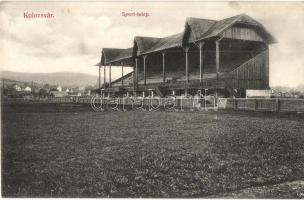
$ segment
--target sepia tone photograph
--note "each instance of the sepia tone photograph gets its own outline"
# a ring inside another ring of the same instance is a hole
[[[0,3],[1,134],[1,197],[6,198],[161,198],[304,199],[304,2],[264,2],[142,1],[89,1],[54,1],[8,1]]]

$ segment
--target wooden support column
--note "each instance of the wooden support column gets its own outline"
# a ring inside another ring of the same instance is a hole
[[[103,58],[102,60],[103,56],[103,52],[101,52],[100,62],[99,67],[99,72],[98,76],[99,74],[98,82],[100,94],[102,95],[101,88],[101,70],[103,62],[102,63]]]
[[[135,67],[133,64],[133,72],[132,76],[133,80],[133,96],[135,93]]]
[[[221,38],[217,39],[215,43],[216,47],[216,61],[215,59],[216,67],[216,75],[218,80],[220,69],[220,41],[221,41],[223,37],[219,37]]]
[[[189,59],[188,57],[189,47],[186,47],[185,50],[185,58],[186,64],[185,62],[186,72],[186,85],[185,92],[185,96],[187,96],[188,92],[189,75]]]
[[[162,60],[163,74],[163,83],[167,82],[166,81],[165,70],[165,52],[163,52],[162,55]]]
[[[266,55],[266,64],[265,75],[266,85],[266,89],[269,89],[269,49],[267,46]]]
[[[101,57],[99,67],[99,75],[98,73],[99,77],[98,81],[99,87],[99,91],[101,88],[101,76],[100,72],[101,74],[102,60],[102,54],[101,52]]]
[[[138,79],[138,58],[135,58],[135,81],[137,87]]]
[[[185,50],[185,57],[186,61],[185,65],[186,69],[186,81],[188,85],[189,82],[189,58],[188,57],[189,47],[186,47]]]
[[[138,71],[138,58],[136,58],[136,89],[137,91],[138,83],[139,76]]]
[[[122,76],[121,81],[121,85],[123,89],[124,86],[124,80],[123,79],[124,73],[123,68],[124,70],[123,62],[121,62],[121,71],[122,69],[121,74],[121,78]]]
[[[143,69],[144,81],[144,85],[146,85],[146,57],[148,56],[144,55],[143,58],[143,63],[144,61],[143,65]]]
[[[216,67],[216,80],[217,78],[216,88],[215,99],[217,103],[218,95],[218,84],[219,80],[220,64],[220,42],[223,37],[219,37],[221,38],[217,39],[215,43],[216,47],[216,61],[215,59]]]
[[[199,61],[200,75],[200,83],[202,83],[203,77],[203,57],[202,53],[203,53],[202,49],[204,44],[204,42],[200,42],[199,45],[199,57],[200,61],[199,59],[200,63]]]
[[[220,55],[219,50],[219,40],[217,40],[216,43],[216,76],[218,80],[219,72],[219,64],[220,66],[219,59],[219,55],[220,57],[219,53]]]
[[[135,58],[135,69],[133,75],[135,76],[133,78],[134,82],[134,86],[133,91],[134,89],[134,95],[136,95],[137,90],[138,76],[138,58]]]
[[[111,88],[111,81],[112,83],[111,76],[111,65],[110,63],[109,70],[109,88]]]
[[[103,80],[104,86],[104,90],[106,87],[106,65],[104,65],[104,82]]]
[[[99,66],[99,75],[98,73],[99,77],[98,81],[99,87],[99,91],[101,88],[101,78],[100,74],[101,70],[101,63]]]

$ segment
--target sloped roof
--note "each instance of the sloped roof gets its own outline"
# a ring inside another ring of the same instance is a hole
[[[258,32],[262,35],[266,42],[270,44],[276,42],[276,39],[265,29],[263,25],[247,15],[243,14],[235,16],[218,21],[214,20],[195,18],[187,18],[186,23],[186,28],[184,32],[166,37],[162,38],[139,37],[137,38],[139,49],[140,54],[145,54],[149,53],[163,50],[175,47],[182,46],[185,35],[188,27],[190,28],[194,36],[193,40],[187,41],[189,43],[217,36],[235,24],[240,23],[249,25],[254,26],[258,29]]]
[[[193,32],[194,38],[195,40],[200,39],[210,28],[211,27],[217,22],[216,20],[212,20],[196,18],[187,18],[186,21],[186,27],[187,29],[187,25],[191,28],[192,34]]]
[[[107,64],[118,61],[122,61],[123,60],[132,58],[132,56],[133,48],[122,49],[112,48],[103,48],[102,51],[102,61],[101,59],[102,64]],[[97,65],[98,65],[101,63],[99,62]]]
[[[162,38],[151,37],[137,36],[134,39],[134,44],[136,44],[140,55],[165,50],[171,48],[182,46],[183,44],[190,43],[218,36],[223,32],[232,26],[236,24],[244,24],[248,25],[253,26],[256,30],[268,44],[277,42],[275,38],[267,31],[263,25],[252,18],[245,14],[241,14],[235,16],[218,21],[214,20],[195,18],[187,18],[184,32]],[[102,63],[107,64],[118,61],[131,58],[138,52],[134,52],[134,46],[133,48],[121,49],[103,48],[103,54]],[[189,39],[189,29],[190,29],[194,37]]]
[[[201,35],[198,39],[207,38],[216,36],[222,32],[227,28],[229,27],[237,21],[239,17],[239,15],[238,15],[236,16],[235,16],[221,20],[215,22],[205,33]]]
[[[157,43],[161,38],[149,37],[140,36],[136,36],[134,39],[134,43],[136,43],[139,51],[140,53],[140,54],[145,51],[147,50]]]
[[[232,17],[217,21],[204,33],[196,40],[200,40],[217,36],[221,33],[226,30],[232,26],[237,23],[240,23],[254,26],[258,28],[260,33],[263,36],[267,43],[271,44],[276,42],[276,40],[264,27],[264,26],[252,18],[245,14],[241,14]],[[199,35],[199,33],[195,33],[198,35]]]
[[[167,49],[180,46],[182,45],[183,32],[181,33],[180,33],[166,37],[159,39],[157,43],[155,43],[152,47],[141,53],[144,54],[150,53]]]

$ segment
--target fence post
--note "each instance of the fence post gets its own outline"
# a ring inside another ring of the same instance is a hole
[[[108,110],[109,108],[108,102],[109,104],[108,99],[105,98],[104,101],[105,99],[105,110]]]
[[[276,102],[277,104],[277,112],[280,112],[280,106],[281,108],[280,103],[281,103],[279,98],[278,97]]]
[[[258,101],[259,100],[255,99],[255,111],[259,110],[258,109]]]
[[[238,108],[236,107],[238,107],[237,103],[237,99],[235,97],[234,100],[234,109],[237,110]]]

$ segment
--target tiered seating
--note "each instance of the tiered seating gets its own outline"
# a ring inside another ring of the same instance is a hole
[[[160,73],[147,73],[146,76],[146,82],[147,84],[152,83],[159,83],[163,81],[162,76],[162,74]],[[137,82],[140,84],[144,84],[143,74],[142,76],[141,74],[139,78],[141,79]]]
[[[170,83],[178,82],[182,82],[186,81],[186,76],[184,71],[178,70],[180,71],[172,72],[166,72],[166,82],[172,82]],[[149,84],[162,83],[163,81],[163,76],[162,72],[155,72],[151,73],[151,72],[146,74],[146,83]],[[194,71],[189,72],[189,80],[192,81],[198,80],[200,79],[200,75],[198,70]],[[216,78],[216,73],[209,73],[203,72],[203,79],[211,79]],[[130,76],[124,79],[124,84],[125,86],[132,85],[133,83],[133,78],[134,77]],[[142,73],[140,73],[138,79],[138,84],[144,84],[144,78]],[[114,83],[113,82],[112,86],[121,86],[121,81],[119,81]],[[226,72],[221,72],[220,75],[224,74]]]
[[[199,80],[200,78],[200,72],[198,71],[192,71],[194,72],[190,72],[189,75],[189,79],[192,80]],[[212,73],[208,72],[207,74],[207,72],[203,72],[203,79],[209,79],[216,78],[216,73]]]
[[[200,76],[199,71],[193,71],[195,72],[190,72],[189,75],[189,79],[190,81],[199,80],[200,78]],[[201,77],[205,80],[208,79],[212,79],[216,78],[216,73],[209,73],[203,72],[203,77]],[[177,81],[186,81],[186,75],[184,74],[183,76],[176,80]],[[225,74],[225,72],[220,72],[219,75]]]
[[[175,81],[177,80],[184,75],[185,72],[181,70],[177,70],[179,71],[171,72],[167,72],[166,75],[166,79],[174,82]]]
[[[152,83],[162,83],[163,81],[163,76],[162,72],[155,72],[151,73],[147,73],[146,76],[146,82],[147,84]],[[177,80],[182,74],[183,72],[178,71],[176,72],[166,72],[165,77],[166,75],[166,82],[171,81]],[[143,84],[144,83],[143,76],[141,73],[140,77],[139,84]]]
[[[184,71],[177,71],[175,72],[166,72],[166,82],[169,82],[174,83],[172,82],[186,81],[186,76]],[[163,81],[163,75],[160,71],[159,73],[153,72],[155,73],[150,73],[146,74],[146,83],[149,84],[158,83],[162,83]],[[200,78],[200,76],[199,71],[193,71],[189,73],[189,79],[190,81],[195,80],[199,80]],[[208,73],[204,72],[203,75],[203,79],[209,79],[216,78],[216,73]],[[140,74],[138,83],[140,84],[144,84],[143,74]],[[221,72],[220,75],[225,73],[226,72]]]

